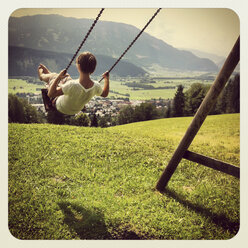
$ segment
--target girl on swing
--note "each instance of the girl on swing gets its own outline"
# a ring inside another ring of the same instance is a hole
[[[61,113],[67,115],[72,115],[76,114],[82,110],[86,104],[90,101],[92,97],[97,96],[107,97],[109,92],[109,75],[108,71],[103,74],[104,79],[104,83],[103,90],[98,82],[91,81],[90,75],[94,72],[97,62],[95,56],[89,52],[84,52],[79,55],[76,60],[76,66],[79,73],[79,79],[73,80],[67,72],[66,74],[66,70],[62,70],[59,74],[50,72],[47,67],[41,64],[38,67],[38,73],[40,80],[45,82],[48,90],[48,97],[52,99],[52,104],[55,109]]]

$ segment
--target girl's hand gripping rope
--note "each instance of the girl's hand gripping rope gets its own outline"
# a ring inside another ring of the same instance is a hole
[[[106,72],[102,74],[103,79],[104,78],[109,79],[109,72],[107,70]]]
[[[66,70],[65,68],[64,70],[63,70],[59,73],[58,78],[61,80],[69,76],[69,75]]]

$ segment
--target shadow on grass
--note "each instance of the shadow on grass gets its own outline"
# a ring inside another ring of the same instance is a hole
[[[78,205],[67,202],[60,202],[58,204],[64,214],[64,221],[70,228],[71,232],[76,233],[76,237],[72,238],[77,238],[90,240],[94,239],[95,240],[104,240],[109,239],[113,240],[120,239],[132,240],[141,239],[135,232],[131,231],[126,228],[115,228],[114,232],[110,233],[105,223],[103,214],[100,210],[96,208],[92,211]]]
[[[213,213],[212,214],[211,209],[206,208],[197,204],[195,204],[189,201],[190,200],[182,199],[185,198],[174,191],[170,189],[165,189],[163,193],[163,194],[176,200],[181,204],[189,208],[197,213],[199,213],[211,219],[213,221],[212,222],[226,230],[230,231],[232,233],[237,234],[239,230],[239,226],[240,226],[239,222],[234,222],[232,221],[227,217],[223,214],[219,214]]]
[[[76,204],[74,204],[66,202],[60,202],[58,204],[64,214],[64,222],[68,225],[72,232],[76,232],[77,237],[81,239],[111,239],[111,236],[107,229],[106,225],[105,224],[103,215],[99,209],[95,209],[95,211],[94,212],[86,209]]]

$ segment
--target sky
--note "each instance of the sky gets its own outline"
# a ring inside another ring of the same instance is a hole
[[[174,47],[181,49],[194,49],[213,54],[226,57],[229,53],[240,33],[240,25],[238,15],[230,9],[224,8],[179,8],[175,9],[170,8],[166,9],[162,9],[145,31],[151,35],[166,42]],[[118,22],[130,24],[140,29],[142,29],[147,22],[152,16],[157,9],[151,8],[106,8],[103,12],[99,20]],[[28,15],[45,14],[59,14],[67,17],[95,19],[101,9],[94,8],[79,8],[75,9],[69,8],[60,8],[56,9],[52,8],[22,8],[15,11],[10,15],[17,17]]]

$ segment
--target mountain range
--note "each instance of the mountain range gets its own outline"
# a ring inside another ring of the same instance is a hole
[[[80,19],[65,17],[58,15],[35,15],[37,16],[9,17],[9,44],[10,50],[15,51],[19,48],[18,53],[26,63],[22,67],[27,68],[30,61],[25,56],[28,52],[36,56],[41,56],[43,60],[49,60],[50,65],[54,63],[54,67],[58,67],[58,61],[66,59],[67,62],[69,57],[76,51],[92,23],[92,19]],[[134,74],[129,69],[129,75],[144,74],[153,65],[175,70],[179,70],[215,72],[219,69],[214,62],[206,58],[200,58],[189,51],[177,49],[163,41],[152,36],[144,32],[131,48],[126,54],[123,60],[127,66],[135,68],[136,72]],[[105,61],[116,60],[123,52],[140,31],[139,29],[131,25],[120,23],[105,21],[98,21],[98,22],[86,41],[82,50],[87,50],[98,56],[103,64],[109,64]],[[17,63],[13,65],[12,57],[9,58],[9,66],[17,69],[17,66],[21,70]],[[127,73],[123,71],[120,65],[119,74]],[[43,55],[37,51],[43,52]],[[14,54],[10,52],[11,57]],[[61,61],[60,65],[65,63]],[[132,66],[127,63],[132,63]],[[28,48],[33,50],[26,50]]]
[[[37,68],[40,63],[44,64],[48,67],[50,71],[58,72],[67,67],[73,55],[71,54],[37,50],[28,48],[20,47],[9,46],[8,52],[9,60],[9,76],[37,76]],[[130,77],[144,76],[147,72],[141,68],[131,63],[124,61],[120,61],[111,73],[120,76],[118,77],[132,76]],[[96,69],[94,75],[98,76],[103,74],[106,71],[114,64],[116,60],[111,57],[103,55],[96,55],[97,63]],[[77,76],[78,74],[75,64],[72,64],[68,71],[71,76]]]

